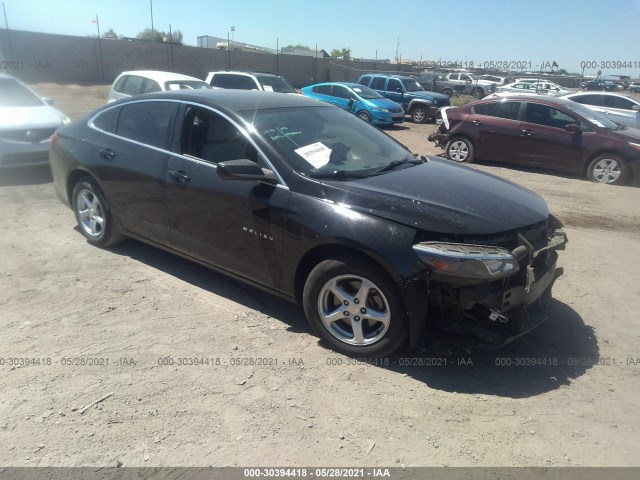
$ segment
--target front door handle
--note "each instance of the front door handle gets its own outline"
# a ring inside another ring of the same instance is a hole
[[[527,136],[531,136],[533,132],[529,129],[522,129],[521,132],[522,134]]]
[[[173,171],[173,170],[169,172],[172,177],[179,183],[188,183],[190,182],[190,178],[185,172],[181,170],[179,171]]]
[[[99,148],[98,151],[99,155],[104,159],[108,161],[112,161],[116,156],[115,152],[108,148]]]
[[[473,120],[472,123],[477,126],[481,125],[483,123],[479,122],[481,121]]]

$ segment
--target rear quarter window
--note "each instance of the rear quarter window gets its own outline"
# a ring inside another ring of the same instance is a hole
[[[95,117],[92,124],[96,128],[103,131],[110,133],[115,133],[118,116],[120,108],[111,108],[102,112]]]

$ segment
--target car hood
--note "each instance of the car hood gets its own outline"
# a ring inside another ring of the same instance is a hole
[[[628,141],[635,142],[633,143],[638,143],[639,140],[640,142],[640,129],[630,127],[626,129],[618,131],[613,131],[613,132],[618,134],[625,138]]]
[[[46,104],[41,106],[23,107],[0,107],[0,128],[5,129],[10,128],[12,129],[24,127],[33,128],[42,128],[57,127],[61,125],[64,114]]]
[[[449,101],[449,97],[446,95],[434,92],[424,91],[414,91],[412,92],[408,92],[408,95],[410,95],[428,100],[436,99],[440,101],[445,100]]]
[[[436,233],[457,234],[492,234],[516,229],[546,220],[549,214],[546,202],[536,194],[504,179],[438,158],[430,157],[426,163],[363,179],[348,182],[324,181],[327,195],[333,201],[348,205],[354,209],[416,228]]]
[[[403,108],[399,104],[389,99],[384,98],[382,99],[363,99],[363,102],[368,104],[374,107],[389,109],[394,109]]]

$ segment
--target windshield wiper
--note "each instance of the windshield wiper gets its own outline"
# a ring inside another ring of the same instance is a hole
[[[366,175],[356,173],[343,170],[337,170],[330,172],[314,172],[308,173],[308,176],[319,179],[333,179],[338,180],[358,178],[366,178]]]
[[[421,158],[411,157],[407,156],[407,157],[398,160],[394,160],[389,163],[383,167],[371,173],[370,176],[376,175],[382,173],[392,170],[401,165],[406,164],[418,165],[423,163],[427,160],[422,160]]]

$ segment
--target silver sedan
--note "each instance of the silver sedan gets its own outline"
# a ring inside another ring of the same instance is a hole
[[[56,129],[62,125],[70,122],[69,118],[59,111],[50,106],[52,99],[42,99],[17,79],[5,74],[0,74],[0,167],[21,167],[48,164],[48,151],[49,139]]]

